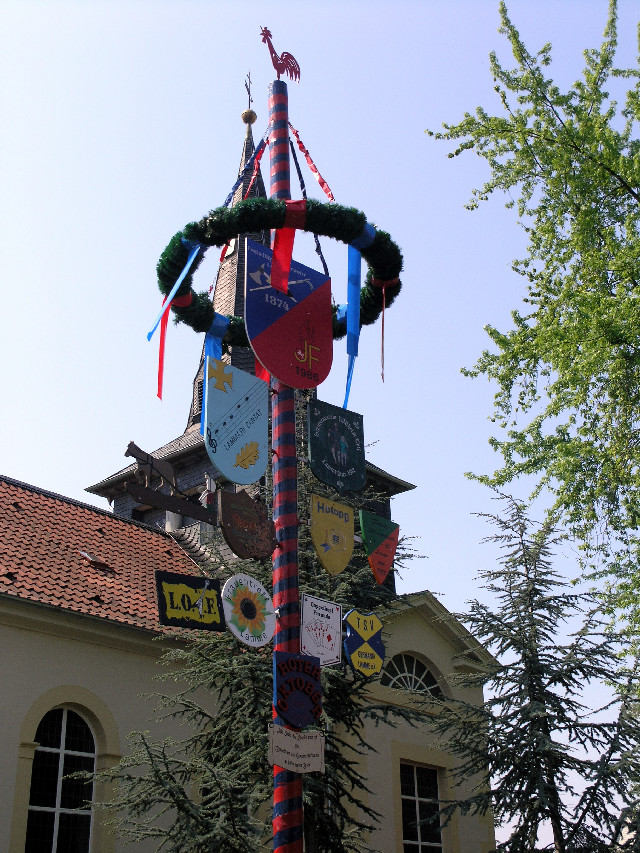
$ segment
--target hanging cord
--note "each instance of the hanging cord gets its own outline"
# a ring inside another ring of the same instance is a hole
[[[294,147],[293,141],[289,139],[291,152],[296,169],[301,189],[302,196],[306,201],[307,197],[306,188]],[[315,251],[319,255],[325,275],[329,278],[329,270],[323,255],[318,235],[314,233],[313,234],[316,246]]]

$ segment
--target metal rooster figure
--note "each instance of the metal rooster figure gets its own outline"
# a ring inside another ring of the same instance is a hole
[[[262,41],[268,45],[269,50],[273,65],[277,75],[277,79],[280,80],[280,74],[287,74],[293,82],[300,82],[300,67],[295,57],[286,51],[279,55],[276,52],[271,41],[272,37],[270,30],[266,27],[262,27],[261,30]]]

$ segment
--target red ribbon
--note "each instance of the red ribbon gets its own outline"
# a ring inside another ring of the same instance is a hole
[[[259,359],[255,358],[255,376],[260,379],[268,383],[270,382],[270,374],[258,360]]]
[[[381,378],[384,383],[384,328],[385,318],[386,296],[386,287],[396,285],[400,282],[398,277],[390,280],[382,280],[372,277],[371,281],[373,285],[382,289],[383,303],[382,310],[381,333]]]
[[[157,386],[157,397],[162,400],[166,336],[170,311],[166,311],[162,316],[160,328]],[[182,297],[176,297],[172,300],[171,307],[187,307],[191,304],[193,295],[191,291]],[[165,296],[162,304],[165,305],[167,296]]]
[[[284,294],[288,292],[288,282],[296,229],[303,229],[306,218],[306,200],[302,199],[297,201],[285,200],[286,209],[284,226],[276,230],[273,249],[271,272],[271,286]]]
[[[299,149],[305,157],[306,161],[319,184],[331,202],[336,201],[327,183],[321,175],[310,156],[308,151],[300,139],[298,131],[289,122],[288,124],[296,140]]]

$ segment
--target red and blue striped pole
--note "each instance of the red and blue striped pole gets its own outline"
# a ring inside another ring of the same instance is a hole
[[[273,600],[277,613],[273,652],[299,653],[300,621],[298,577],[298,510],[295,398],[294,389],[274,379],[272,405],[273,491],[273,516],[278,544],[273,560]],[[302,776],[274,765],[273,844],[274,853],[303,853],[303,839]],[[288,131],[288,96],[286,82],[278,80],[272,82],[269,87],[270,197],[290,200],[289,142]],[[274,708],[276,702],[274,681]]]

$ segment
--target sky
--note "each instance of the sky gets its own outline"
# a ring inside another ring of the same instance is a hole
[[[477,573],[495,561],[495,551],[478,543],[492,530],[474,514],[495,511],[490,492],[463,475],[492,471],[498,462],[488,444],[493,389],[485,380],[464,378],[459,368],[471,366],[489,342],[483,326],[509,327],[510,311],[521,304],[522,284],[509,265],[525,246],[515,215],[498,196],[473,213],[463,209],[472,191],[489,176],[485,163],[473,155],[447,159],[448,146],[425,135],[480,105],[498,110],[487,58],[493,49],[507,66],[511,55],[499,28],[498,0],[396,0],[394,4],[345,0],[222,3],[209,0],[0,0],[0,279],[2,287],[0,402],[0,474],[108,509],[108,503],[83,491],[126,465],[124,450],[131,439],[150,453],[184,431],[203,338],[184,325],[169,327],[163,401],[156,399],[157,341],[145,338],[160,306],[154,266],[172,235],[223,202],[236,177],[244,137],[245,77],[251,73],[256,140],[267,127],[267,87],[275,75],[259,28],[270,27],[276,52],[292,52],[301,67],[301,83],[288,82],[290,118],[339,203],[359,208],[398,243],[404,253],[403,291],[385,316],[385,383],[380,376],[380,325],[364,328],[348,408],[363,414],[368,460],[417,487],[393,501],[393,516],[424,556],[398,583],[402,593],[429,588],[453,611],[478,594]],[[552,76],[563,86],[580,76],[583,49],[599,45],[607,14],[607,0],[510,0],[509,12],[531,52],[553,42]],[[634,0],[619,0],[620,63],[635,61],[638,6]],[[341,406],[345,392],[345,341],[336,343],[332,373],[318,391],[320,399]],[[347,247],[324,240],[336,302],[346,302]],[[196,276],[195,290],[207,290],[215,278],[219,253],[212,247]],[[295,257],[313,266],[311,239],[298,234]],[[322,196],[309,171],[304,172],[309,195]]]

